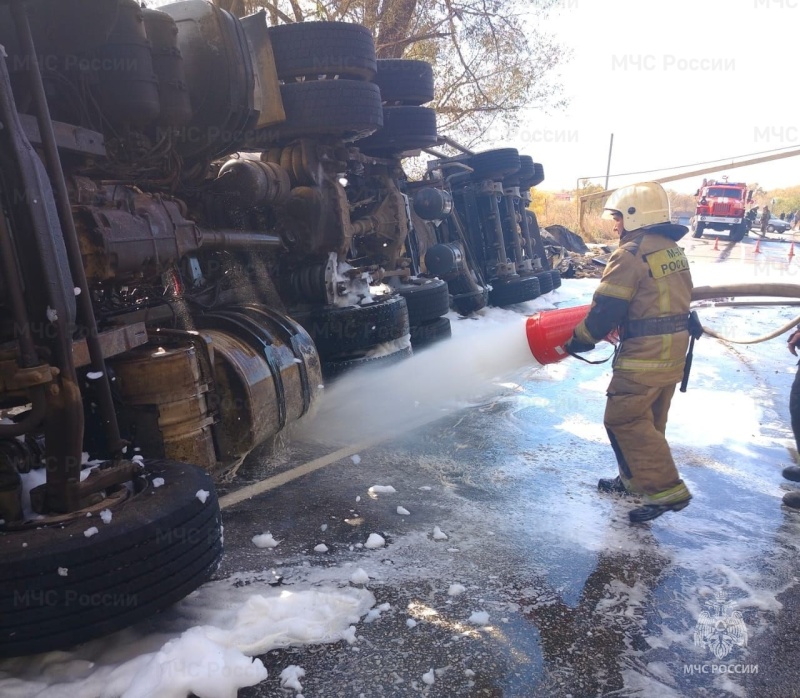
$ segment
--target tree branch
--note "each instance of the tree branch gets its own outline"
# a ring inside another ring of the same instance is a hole
[[[483,91],[482,87],[475,77],[463,54],[460,44],[458,40],[455,25],[453,18],[455,15],[451,0],[445,0],[445,5],[447,6],[449,13],[448,21],[450,26],[450,34],[452,42],[461,63],[467,72],[475,81],[476,88],[483,97],[489,102],[488,98]]]
[[[295,17],[295,22],[300,22],[304,21],[304,14],[297,1],[298,0],[289,0],[291,6]]]
[[[432,33],[410,36],[404,39],[399,39],[389,43],[376,44],[376,51],[382,54],[382,49],[394,46],[399,46],[406,47],[412,44],[433,39],[445,38],[449,37],[449,33],[443,32],[432,32]]]
[[[259,0],[258,5],[269,11],[274,21],[276,18],[286,23],[292,23],[295,21],[283,12],[274,4],[265,0]]]

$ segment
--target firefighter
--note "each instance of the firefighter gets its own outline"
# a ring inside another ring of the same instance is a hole
[[[789,407],[793,434],[795,441],[796,450],[794,457],[796,461],[800,456],[800,362],[798,362],[798,369],[791,387],[789,401]],[[783,503],[791,508],[800,509],[800,490],[792,490],[784,495]],[[797,349],[800,345],[800,326],[788,337],[787,343],[789,350],[793,355],[797,357]],[[795,464],[784,468],[783,473],[784,478],[800,483],[800,466]]]
[[[607,200],[603,217],[614,219],[614,231],[620,235],[620,246],[610,257],[593,299],[589,314],[576,328],[565,348],[572,354],[592,350],[596,344],[616,328],[621,340],[614,357],[612,378],[608,388],[604,423],[618,464],[619,474],[616,478],[599,480],[598,488],[601,492],[639,495],[645,504],[629,512],[630,521],[637,523],[652,520],[668,511],[679,511],[688,505],[692,495],[680,477],[665,437],[667,417],[676,384],[682,380],[689,341],[689,309],[692,287],[689,265],[682,249],[675,243],[689,231],[685,226],[671,224],[668,197],[659,183],[646,182],[617,189]]]
[[[762,237],[765,237],[771,216],[771,214],[767,205],[765,205],[762,212],[760,221],[761,225],[761,229]]]

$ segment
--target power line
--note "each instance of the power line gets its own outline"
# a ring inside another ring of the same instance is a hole
[[[798,146],[785,146],[787,147],[741,155],[715,160],[694,163],[677,166],[660,168],[651,170],[614,174],[610,174],[609,178],[635,175],[656,173],[692,167],[715,164],[724,162],[732,165],[737,163],[731,162],[738,158],[744,158],[790,150]],[[579,179],[598,179],[607,176],[603,175],[583,177]]]

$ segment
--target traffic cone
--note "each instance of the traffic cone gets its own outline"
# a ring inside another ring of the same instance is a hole
[[[760,246],[761,238],[758,238],[757,241],[754,251],[754,254],[756,254],[760,253]]]
[[[719,240],[719,236],[715,238],[715,243],[713,249],[713,250],[718,251],[719,249],[718,244]]]
[[[794,240],[792,240],[789,251],[788,256],[790,262],[795,254],[794,251]]]

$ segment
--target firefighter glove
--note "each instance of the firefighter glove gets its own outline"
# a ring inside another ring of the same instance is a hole
[[[593,350],[595,348],[595,344],[586,343],[580,340],[573,334],[573,335],[568,341],[565,346],[566,351],[571,354],[577,353],[581,353]]]

